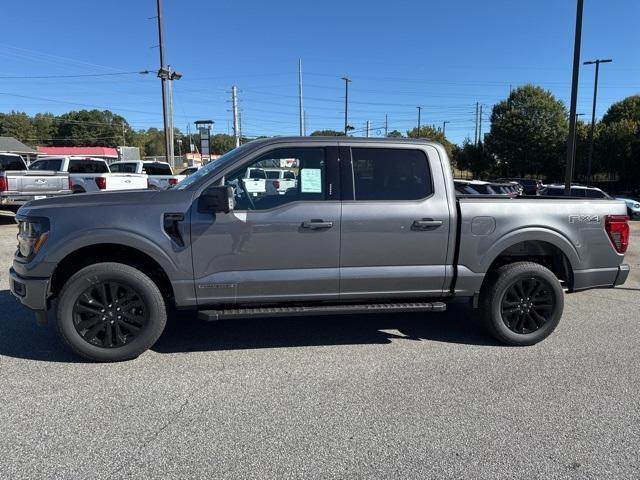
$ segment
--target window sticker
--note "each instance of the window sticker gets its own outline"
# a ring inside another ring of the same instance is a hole
[[[322,180],[321,169],[311,169],[307,168],[300,171],[301,190],[302,193],[322,193]]]

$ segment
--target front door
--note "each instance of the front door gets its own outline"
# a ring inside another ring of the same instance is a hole
[[[445,191],[435,191],[432,179],[443,175],[437,152],[434,148],[362,148],[354,146],[339,148],[342,169],[343,203],[341,239],[341,300],[357,299],[412,298],[442,295],[446,273],[445,268],[449,244],[450,218],[449,204]]]
[[[339,296],[339,262],[341,206],[337,188],[337,147],[297,147],[275,149],[247,160],[234,171],[225,176],[225,184],[233,187],[236,195],[236,209],[228,214],[209,214],[193,209],[191,222],[194,269],[197,295],[200,305],[223,303],[265,303],[325,300],[337,300]],[[295,180],[287,185],[280,185],[278,180],[268,179],[264,172],[276,170],[288,172],[285,176]]]

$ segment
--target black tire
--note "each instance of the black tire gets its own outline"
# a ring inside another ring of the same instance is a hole
[[[548,337],[556,328],[561,318],[564,306],[564,294],[559,281],[551,271],[542,265],[531,262],[517,262],[499,267],[488,279],[481,292],[481,312],[484,325],[491,335],[502,343],[519,346],[533,345]]]
[[[112,362],[133,359],[150,348],[157,340],[165,328],[167,317],[164,299],[156,284],[146,275],[133,267],[118,263],[99,263],[84,268],[76,273],[66,282],[59,295],[57,311],[57,327],[59,335],[72,351],[89,360],[100,362]]]

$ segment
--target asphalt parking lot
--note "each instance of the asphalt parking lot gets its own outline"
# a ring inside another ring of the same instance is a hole
[[[483,333],[468,305],[455,305],[445,314],[251,320],[206,324],[189,317],[174,318],[155,348],[133,361],[115,364],[86,364],[70,354],[56,337],[53,324],[38,328],[29,312],[17,304],[8,291],[7,271],[14,250],[16,229],[11,216],[0,216],[0,478],[31,478],[459,478],[639,478],[640,467],[640,222],[635,222],[627,262],[633,266],[632,278],[622,288],[567,295],[565,314],[555,334],[539,345],[523,348],[502,347]]]

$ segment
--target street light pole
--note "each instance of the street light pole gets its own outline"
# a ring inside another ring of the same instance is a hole
[[[577,0],[576,25],[575,31],[574,52],[572,82],[569,127],[569,132],[567,146],[565,182],[565,195],[569,196],[571,191],[571,184],[573,177],[573,173],[574,165],[573,165],[575,146],[576,120],[577,99],[578,87],[580,58],[582,23],[584,0]]]
[[[345,81],[345,95],[344,116],[344,135],[346,136],[348,132],[348,88],[349,82],[350,84],[352,80],[345,76],[341,79]]]
[[[597,59],[593,61],[585,61],[583,65],[588,65],[595,64],[595,73],[594,90],[592,110],[592,114],[589,145],[588,162],[587,183],[591,183],[591,173],[594,144],[595,122],[597,95],[599,72],[599,65],[602,63],[611,63],[613,59]]]
[[[421,122],[421,112],[422,108],[421,106],[417,106],[418,115],[417,126],[417,133],[418,137],[420,136]]]

